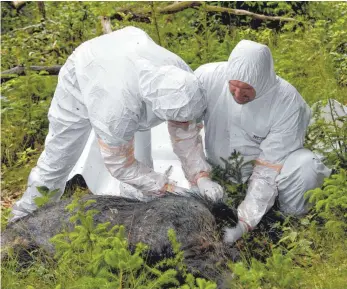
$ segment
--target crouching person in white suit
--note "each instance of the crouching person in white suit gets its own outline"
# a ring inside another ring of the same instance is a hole
[[[91,130],[95,131],[103,160],[108,170],[113,177],[139,190],[146,196],[158,196],[167,191],[174,191],[179,189],[166,175],[155,172],[152,168],[134,158],[134,133],[147,130],[168,120],[169,132],[174,145],[174,150],[181,161],[187,179],[196,184],[203,195],[216,200],[223,197],[223,189],[207,177],[211,167],[206,163],[199,134],[200,129],[195,120],[201,117],[206,107],[206,97],[199,81],[186,63],[179,57],[158,45],[142,30],[132,27],[129,27],[92,39],[79,46],[67,60],[59,74],[57,87],[49,110],[48,117],[50,122],[44,150],[39,159],[37,165],[30,173],[27,189],[21,199],[14,204],[12,222],[32,212],[37,208],[34,199],[40,195],[36,187],[44,186],[51,190],[59,189],[53,199],[58,200],[63,193],[68,176],[83,151]]]
[[[250,177],[248,190],[245,198],[238,208],[239,222],[236,227],[226,229],[224,238],[226,242],[233,243],[245,233],[255,228],[264,215],[273,206],[277,195],[279,200],[280,208],[285,214],[302,215],[309,209],[303,195],[306,191],[322,185],[324,178],[329,176],[331,172],[318,158],[313,152],[303,148],[305,133],[310,120],[311,110],[296,89],[289,83],[275,74],[271,52],[268,47],[251,41],[243,40],[236,45],[229,58],[228,62],[212,63],[201,66],[195,72],[207,93],[207,111],[204,118],[205,130],[205,143],[207,158],[214,164],[223,166],[220,157],[228,158],[234,150],[240,152],[246,161],[255,160],[255,166],[246,166],[242,172],[244,182]]]

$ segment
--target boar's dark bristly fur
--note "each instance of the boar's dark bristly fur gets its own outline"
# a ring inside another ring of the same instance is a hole
[[[167,196],[147,202],[143,202],[114,196],[86,196],[80,201],[95,200],[95,203],[91,204],[87,209],[94,209],[98,211],[94,218],[95,223],[110,222],[112,226],[118,224],[124,225],[126,230],[130,247],[133,248],[139,242],[147,244],[150,249],[147,262],[155,262],[166,257],[172,256],[171,246],[167,234],[169,229],[174,229],[185,255],[185,260],[189,268],[194,271],[198,270],[202,276],[215,279],[219,274],[215,267],[215,263],[237,258],[237,251],[229,248],[222,243],[219,236],[216,220],[220,221],[225,217],[232,221],[236,222],[236,213],[222,204],[212,204],[197,198],[187,198],[175,196]],[[14,223],[9,225],[2,235],[1,242],[2,248],[20,243],[26,248],[41,248],[52,254],[54,253],[54,247],[48,240],[64,229],[72,230],[73,226],[68,220],[73,214],[64,209],[72,200],[62,200],[55,203],[48,204],[33,213]]]

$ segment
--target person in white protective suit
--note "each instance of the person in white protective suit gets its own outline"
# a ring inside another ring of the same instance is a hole
[[[201,117],[206,107],[206,97],[199,81],[187,64],[179,57],[158,45],[143,31],[134,27],[128,27],[90,40],[78,47],[68,59],[60,71],[58,78],[58,84],[48,113],[49,123],[49,130],[45,143],[45,148],[38,161],[37,166],[33,168],[29,176],[27,189],[21,199],[14,204],[12,212],[14,221],[32,212],[37,208],[33,200],[40,195],[36,187],[44,186],[51,190],[60,189],[53,199],[58,200],[63,193],[68,176],[81,154],[92,129],[95,131],[103,160],[108,170],[113,177],[139,190],[146,196],[159,196],[167,191],[172,192],[179,190],[174,181],[169,180],[167,175],[155,172],[151,167],[136,160],[134,156],[134,133],[147,130],[167,120],[174,151],[181,161],[186,177],[192,185],[196,185],[202,194],[214,200],[223,198],[223,189],[209,178],[210,165],[206,162],[199,133],[200,129],[195,120]]]
[[[224,240],[229,243],[233,243],[245,233],[255,228],[264,215],[274,204],[277,194],[279,200],[280,208],[285,214],[301,215],[307,213],[308,207],[303,194],[308,190],[321,186],[324,178],[329,176],[331,172],[319,159],[313,152],[303,148],[306,129],[309,123],[311,114],[310,109],[296,89],[289,83],[275,74],[271,52],[267,46],[252,41],[242,40],[233,50],[227,62],[205,64],[198,68],[195,72],[206,90],[208,103],[206,113],[204,117],[205,131],[205,146],[207,159],[214,164],[224,166],[221,157],[227,159],[234,150],[240,152],[246,161],[255,160],[254,167],[250,164],[242,169],[242,177],[244,182],[249,179],[248,191],[245,198],[238,208],[239,222],[235,228],[229,228],[225,230]]]

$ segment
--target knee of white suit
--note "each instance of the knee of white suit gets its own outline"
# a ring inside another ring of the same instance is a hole
[[[286,214],[295,215],[299,216],[305,214],[309,210],[310,206],[304,196],[307,191],[322,186],[325,177],[329,177],[331,173],[331,169],[327,168],[314,153],[307,149],[299,149],[288,156],[279,175],[276,180],[278,186],[280,209]]]

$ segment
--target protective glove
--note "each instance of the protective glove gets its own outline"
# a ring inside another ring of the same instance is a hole
[[[206,197],[214,202],[216,202],[222,199],[223,199],[224,193],[223,188],[217,183],[212,181],[210,178],[206,177],[202,177],[197,180],[197,185],[199,189],[201,195]]]
[[[242,221],[239,221],[235,228],[228,228],[228,227],[224,229],[224,242],[231,245],[237,241],[239,239],[247,232],[248,232],[248,227],[246,223]]]

